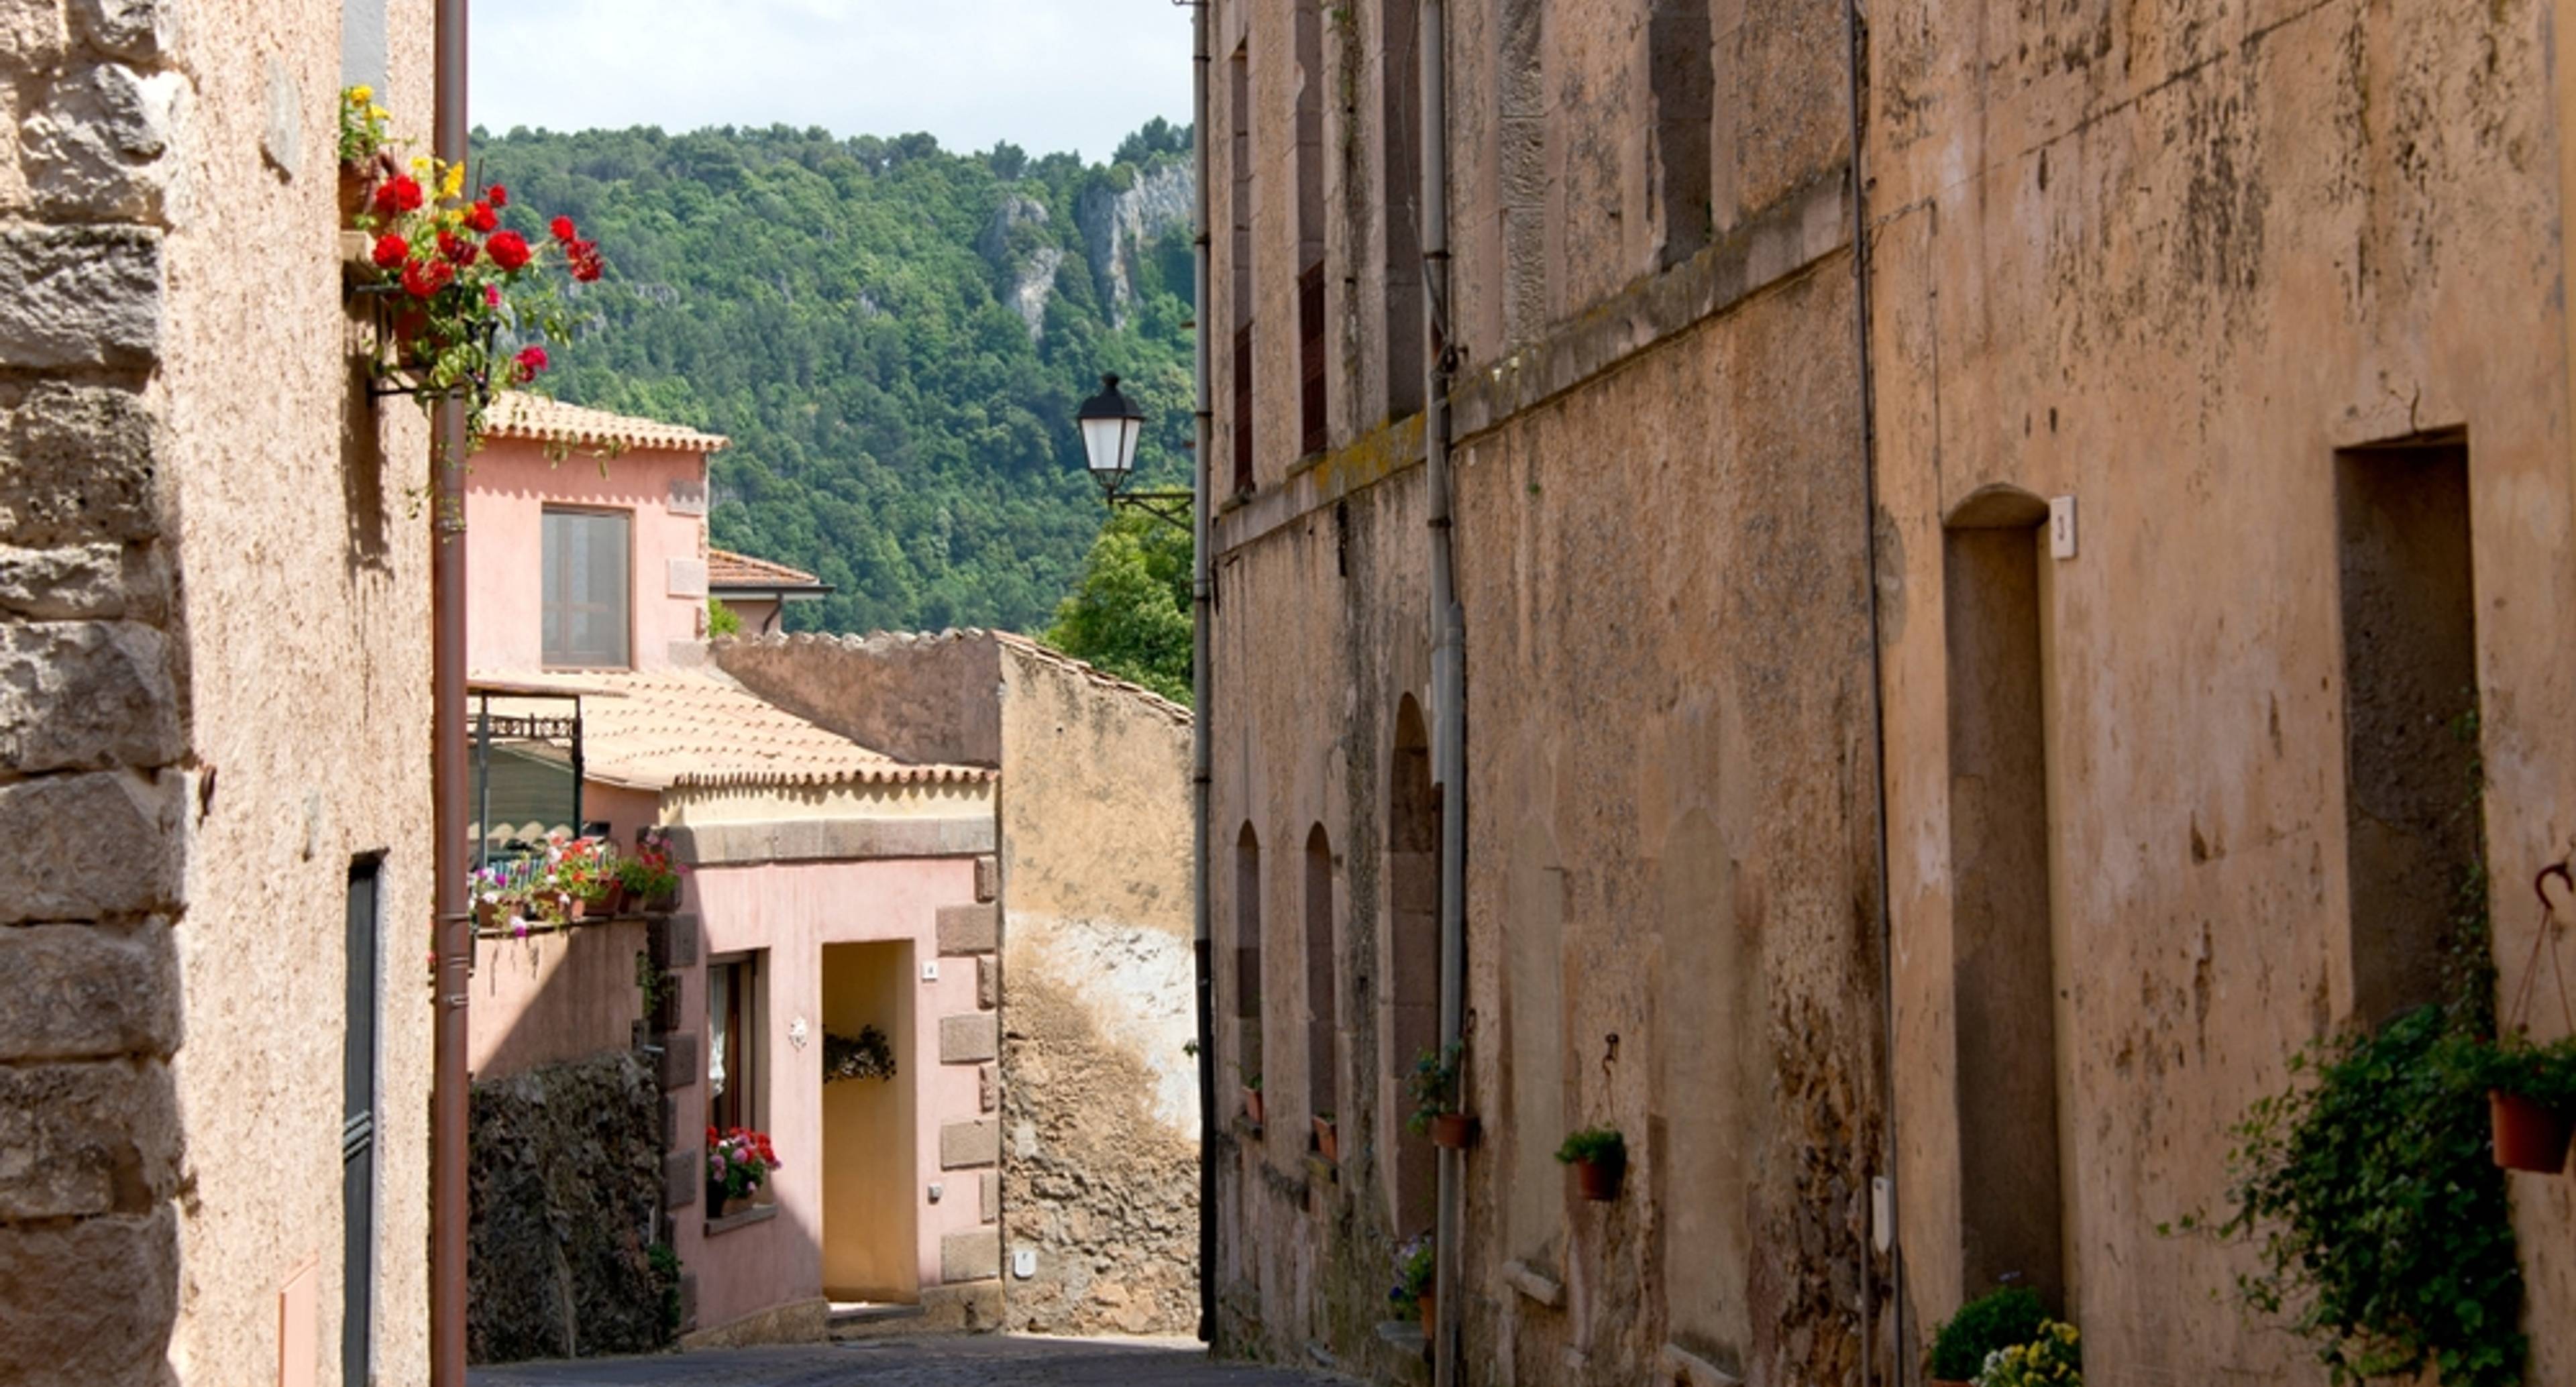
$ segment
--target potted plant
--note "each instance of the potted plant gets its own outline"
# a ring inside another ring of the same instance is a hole
[[[2504,1169],[2555,1175],[2565,1169],[2572,1138],[2576,1138],[2576,1037],[2564,1037],[2544,1045],[2534,1045],[2518,1035],[2498,1043],[2477,1045],[2466,1062],[2473,1067],[2473,1082],[2483,1084],[2488,1098],[2493,1160]]]
[[[658,830],[647,828],[639,832],[635,849],[617,861],[616,874],[629,900],[648,912],[667,913],[676,906],[682,871],[665,838]]]
[[[1582,1198],[1598,1202],[1612,1201],[1618,1198],[1626,1160],[1624,1138],[1615,1128],[1592,1127],[1577,1131],[1567,1136],[1554,1155],[1558,1161],[1573,1167]]]
[[[1328,1162],[1338,1162],[1337,1128],[1333,1114],[1329,1112],[1316,1112],[1312,1117],[1313,1137],[1316,1151]]]
[[[1243,1108],[1246,1118],[1252,1126],[1257,1128],[1264,1125],[1264,1114],[1261,1075],[1257,1072],[1245,1073],[1242,1080]]]
[[[2054,1320],[2044,1320],[2029,1341],[1995,1350],[1984,1361],[1974,1380],[1975,1387],[2082,1387],[2080,1335],[2074,1326]]]
[[[390,153],[389,112],[375,102],[375,94],[371,86],[357,85],[342,91],[338,148],[338,201],[341,226],[354,229],[376,184],[400,172]]]
[[[754,1202],[754,1196],[765,1188],[770,1173],[783,1165],[776,1157],[767,1134],[739,1127],[721,1132],[711,1126],[707,1130],[708,1144],[706,1157],[709,1217],[721,1217],[740,1212]]]
[[[413,393],[427,408],[442,398],[465,399],[469,448],[482,438],[491,397],[499,387],[531,384],[551,363],[545,346],[532,339],[510,350],[519,338],[539,338],[561,345],[570,340],[572,326],[545,268],[559,262],[574,282],[595,282],[605,267],[594,242],[581,238],[571,219],[557,216],[537,238],[500,224],[511,199],[504,185],[468,190],[465,165],[422,157],[396,164],[371,95],[350,87],[341,102],[341,150],[364,153],[392,171],[369,185],[351,224],[370,239],[365,264],[357,268],[355,290],[377,305],[376,393]]]
[[[1416,1107],[1407,1124],[1414,1133],[1428,1133],[1436,1146],[1462,1150],[1473,1143],[1477,1129],[1476,1120],[1460,1111],[1461,1066],[1464,1048],[1462,1041],[1453,1041],[1438,1050],[1423,1050],[1418,1056],[1408,1087]]]
[[[1434,1333],[1436,1321],[1436,1250],[1429,1237],[1423,1234],[1408,1241],[1397,1250],[1394,1259],[1394,1284],[1388,1296],[1399,1316],[1407,1318],[1418,1316],[1426,1335]]]
[[[2038,1294],[2027,1286],[2004,1285],[1970,1301],[1935,1331],[1927,1366],[1932,1383],[1962,1387],[1976,1379],[1992,1353],[2033,1341],[2048,1321],[2047,1311]]]

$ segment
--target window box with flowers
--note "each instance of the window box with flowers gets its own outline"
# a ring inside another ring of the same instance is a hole
[[[782,1167],[766,1133],[739,1127],[721,1130],[711,1126],[707,1130],[706,1176],[707,1182],[707,1217],[711,1220],[736,1216],[766,1203],[769,1173]]]
[[[582,238],[570,218],[555,216],[539,238],[501,224],[512,200],[500,183],[469,191],[466,166],[422,157],[400,162],[386,130],[386,114],[364,86],[343,92],[340,141],[344,218],[366,241],[365,261],[354,269],[353,293],[372,310],[376,336],[372,393],[415,395],[425,406],[460,396],[467,405],[469,449],[481,441],[492,396],[499,388],[530,385],[552,365],[546,343],[562,346],[570,339],[569,321],[553,271],[558,267],[578,284],[597,281],[605,267],[595,243]]]

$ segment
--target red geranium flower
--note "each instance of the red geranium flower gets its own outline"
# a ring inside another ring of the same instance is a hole
[[[498,285],[487,283],[484,287],[487,306],[496,309],[502,306],[503,299],[502,292]]]
[[[488,202],[477,201],[470,206],[465,216],[465,225],[476,233],[489,233],[497,227],[498,220],[492,206]]]
[[[443,230],[437,233],[437,242],[441,255],[447,260],[459,266],[470,266],[480,253],[480,246],[470,238],[458,236],[453,233]]]
[[[422,206],[423,194],[420,185],[411,176],[399,174],[376,187],[373,199],[376,210],[383,214],[413,211]]]
[[[375,243],[372,254],[373,263],[380,268],[390,269],[400,264],[408,257],[410,248],[400,235],[387,234],[380,237]]]
[[[514,231],[502,231],[492,236],[485,246],[495,262],[505,271],[518,271],[530,261],[532,253],[524,237]]]
[[[508,204],[508,194],[505,185],[493,184],[486,191],[486,199],[492,208],[505,208]]]
[[[567,260],[573,279],[583,282],[592,282],[600,278],[604,265],[596,250],[595,241],[575,240],[566,244]]]
[[[437,260],[412,260],[404,267],[403,282],[405,290],[414,297],[424,299],[432,297],[453,280],[453,270],[446,262]]]
[[[556,216],[550,224],[550,232],[557,241],[569,243],[575,239],[577,232],[572,220],[565,216]]]
[[[514,358],[517,369],[517,379],[522,383],[530,381],[539,373],[549,368],[550,360],[544,348],[538,345],[531,345],[522,349]]]

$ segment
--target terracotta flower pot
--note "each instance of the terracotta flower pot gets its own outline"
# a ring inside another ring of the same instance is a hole
[[[354,228],[357,217],[364,209],[371,190],[371,181],[367,170],[358,165],[344,162],[338,166],[337,201],[340,227]]]
[[[679,905],[679,891],[674,887],[645,898],[642,908],[649,913],[666,914],[677,910]]]
[[[1426,1286],[1417,1297],[1422,1329],[1426,1336],[1436,1336],[1437,1330],[1436,1292],[1431,1288]]]
[[[626,914],[629,894],[624,882],[611,879],[598,904],[598,912],[604,917],[613,917]]]
[[[2565,1168],[2571,1140],[2576,1134],[2576,1124],[2571,1124],[2570,1116],[2524,1096],[2503,1090],[2489,1091],[2494,1160],[2505,1169],[2556,1175]]]
[[[496,900],[478,900],[475,907],[476,928],[486,931],[497,929],[501,922],[500,905]]]
[[[1249,1123],[1256,1127],[1262,1126],[1264,1121],[1264,1110],[1261,1090],[1253,1088],[1243,1088],[1243,1111]]]
[[[1624,1160],[1610,1161],[1578,1161],[1571,1163],[1576,1175],[1579,1191],[1584,1199],[1597,1202],[1608,1202],[1618,1199],[1624,1175]]]
[[[1338,1162],[1337,1132],[1335,1122],[1322,1118],[1313,1118],[1312,1122],[1317,1152],[1327,1161]]]
[[[1428,1130],[1434,1146],[1451,1149],[1466,1149],[1475,1143],[1478,1133],[1478,1119],[1468,1115],[1455,1113],[1444,1113],[1432,1119]]]

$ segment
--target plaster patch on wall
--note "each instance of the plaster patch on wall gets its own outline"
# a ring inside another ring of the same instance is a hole
[[[1028,949],[1028,964],[1084,1004],[1098,1032],[1144,1061],[1155,1078],[1151,1106],[1155,1117],[1177,1133],[1195,1137],[1197,1129],[1195,1062],[1180,1047],[1195,1031],[1195,978],[1190,939],[1165,932],[1110,923],[1014,913],[1008,927],[1014,953]]]

